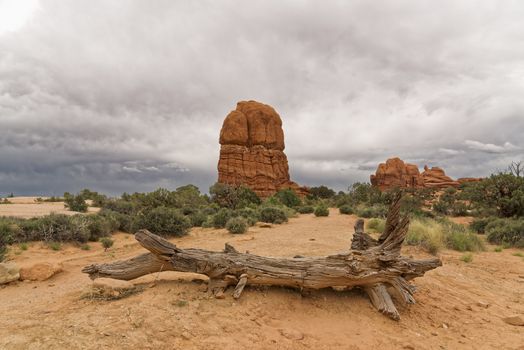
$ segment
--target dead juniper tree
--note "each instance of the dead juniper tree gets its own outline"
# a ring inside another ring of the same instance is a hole
[[[322,257],[299,257],[291,258],[265,257],[247,253],[240,253],[232,246],[226,243],[224,250],[219,252],[193,248],[183,249],[146,230],[140,230],[134,235],[138,242],[150,252],[138,256],[128,260],[104,264],[92,264],[81,270],[92,278],[105,277],[126,280],[131,280],[146,274],[167,270],[202,274],[209,277],[208,291],[216,296],[223,296],[224,291],[230,286],[234,286],[233,297],[238,299],[246,286],[282,286],[300,289],[319,289],[324,288],[347,289],[354,287],[362,288],[368,295],[375,308],[392,319],[399,320],[400,316],[393,302],[390,292],[407,304],[415,303],[413,295],[415,288],[409,281],[416,277],[423,276],[425,272],[440,266],[442,262],[437,258],[416,260],[400,255],[401,247],[408,230],[409,218],[400,216],[400,196],[397,196],[389,211],[384,231],[378,239],[374,239],[364,232],[364,221],[360,218],[356,224],[350,252]]]

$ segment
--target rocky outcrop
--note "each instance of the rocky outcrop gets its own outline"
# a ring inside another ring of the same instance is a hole
[[[463,178],[458,180],[454,180],[445,174],[444,170],[438,167],[432,167],[424,166],[424,171],[420,173],[417,165],[406,163],[397,157],[389,159],[384,163],[379,164],[376,173],[370,176],[370,180],[373,186],[377,187],[381,190],[386,190],[394,188],[432,188],[441,189],[449,187],[457,187],[462,183],[482,180],[477,178]]]
[[[31,266],[21,268],[20,273],[20,280],[39,281],[44,281],[50,278],[58,273],[62,272],[63,269],[61,264],[53,264],[45,262],[37,263]]]
[[[18,280],[20,277],[20,269],[16,264],[12,263],[0,263],[0,285],[3,284],[9,283]]]
[[[417,166],[413,164],[406,163],[397,157],[389,159],[384,163],[379,164],[375,175],[371,175],[370,179],[373,186],[379,187],[381,190],[385,190],[396,187],[403,188],[419,188],[424,187],[424,181]]]
[[[424,180],[424,187],[431,188],[438,188],[457,187],[460,185],[459,182],[454,180],[445,174],[444,170],[438,167],[434,167],[430,168],[426,165],[424,167],[424,172],[421,174]]]
[[[254,101],[243,101],[237,103],[236,109],[228,114],[224,121],[220,134],[220,141],[221,147],[218,168],[218,182],[233,185],[244,185],[250,188],[262,198],[268,197],[281,189],[290,188],[300,195],[307,195],[307,189],[299,186],[290,180],[288,162],[284,152],[285,145],[281,119],[277,112],[270,106]]]
[[[483,178],[477,178],[468,177],[464,178],[458,178],[457,181],[460,184],[468,183],[473,182],[478,182],[483,180]]]

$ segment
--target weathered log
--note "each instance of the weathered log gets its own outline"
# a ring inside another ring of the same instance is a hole
[[[153,272],[170,270],[203,274],[209,277],[208,291],[221,298],[226,288],[235,285],[233,296],[239,298],[246,285],[283,286],[301,289],[317,289],[333,287],[337,289],[360,287],[368,294],[374,307],[396,321],[400,318],[387,288],[395,292],[405,303],[414,303],[413,293],[416,289],[406,281],[421,276],[426,272],[441,265],[440,259],[414,260],[400,255],[400,248],[407,232],[409,222],[407,218],[399,219],[400,198],[398,196],[390,209],[385,231],[377,242],[363,231],[363,220],[359,219],[357,222],[350,252],[322,257],[309,257],[287,258],[265,257],[247,253],[241,253],[227,243],[223,252],[218,252],[192,248],[182,249],[164,239],[145,230],[138,231],[134,236],[140,244],[151,252],[136,257],[129,260],[105,264],[95,264],[87,266],[82,270],[92,278],[105,277],[128,280]]]

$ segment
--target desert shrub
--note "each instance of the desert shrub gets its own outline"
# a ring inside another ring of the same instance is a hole
[[[254,209],[246,207],[235,211],[235,214],[242,217],[246,219],[249,225],[252,226],[256,224],[257,221],[258,223],[259,217],[259,213]]]
[[[88,240],[91,241],[96,241],[103,237],[110,235],[114,231],[119,227],[119,223],[105,216],[97,215],[86,215],[87,223],[87,227],[89,231],[89,235]]]
[[[349,205],[346,204],[341,206],[340,205],[339,210],[340,214],[350,215],[354,213],[353,208]]]
[[[384,232],[385,226],[385,220],[383,219],[373,218],[369,220],[368,221],[366,225],[367,229],[372,232],[377,232],[381,233]]]
[[[301,205],[301,200],[295,192],[291,189],[282,189],[277,192],[274,196],[284,205],[291,208],[296,207]]]
[[[320,205],[315,208],[314,215],[317,217],[325,217],[329,216],[329,209],[327,206],[323,205]]]
[[[335,191],[327,187],[328,186],[320,185],[322,186],[314,187],[310,187],[309,190],[309,194],[314,197],[324,199],[328,199],[333,197],[336,195]]]
[[[129,233],[134,233],[134,226],[135,216],[131,216],[131,215],[118,212],[108,209],[102,209],[97,215],[107,218],[111,225],[111,231],[113,232],[118,230]]]
[[[42,240],[48,242],[66,242],[70,241],[83,243],[89,239],[90,234],[88,226],[88,220],[86,216],[80,215],[69,216],[62,214],[50,214],[50,215],[42,217],[37,220],[31,225],[31,229],[34,229],[36,225],[38,231],[32,233],[33,235],[32,240]]]
[[[432,210],[437,213],[443,215],[448,215],[448,214],[450,211],[449,203],[446,202],[439,199],[438,201],[434,202],[432,206]]]
[[[485,232],[486,226],[492,221],[496,219],[497,218],[491,217],[487,217],[489,218],[475,218],[469,225],[470,229],[477,233],[482,234],[486,233]]]
[[[463,255],[460,259],[462,261],[466,263],[468,263],[472,261],[473,259],[473,255],[471,253],[467,253]]]
[[[80,248],[82,250],[86,251],[91,250],[91,246],[89,244],[85,243],[81,245]]]
[[[276,207],[265,207],[260,210],[260,221],[268,223],[271,223],[280,224],[288,221],[288,218],[284,210],[280,208]]]
[[[87,212],[88,206],[84,198],[80,195],[67,195],[67,196],[64,194],[65,207],[72,211],[79,212]]]
[[[430,253],[435,254],[441,249],[445,247],[461,251],[475,251],[482,250],[483,246],[482,242],[478,236],[471,232],[461,225],[455,224],[447,220],[440,220],[416,218],[411,221],[408,233],[405,240],[408,245],[419,245],[427,249]]]
[[[368,206],[361,206],[357,207],[356,212],[356,213],[359,217],[366,218],[384,218],[386,215],[388,210],[386,206],[382,204],[374,204],[376,205]]]
[[[207,219],[208,215],[206,215],[202,210],[198,210],[194,212],[193,212],[190,214],[188,216],[193,227],[201,227],[203,224]]]
[[[307,205],[306,206],[302,206],[297,208],[298,213],[303,214],[309,214],[314,213],[315,208],[313,206]]]
[[[136,225],[136,229],[146,229],[156,234],[163,236],[182,236],[186,234],[191,226],[190,220],[179,212],[177,209],[165,207],[161,206],[150,210],[143,213],[137,217]]]
[[[120,199],[113,199],[105,202],[103,208],[115,212],[122,214],[129,215],[135,214],[138,208],[138,204],[134,202],[124,200]]]
[[[228,220],[232,217],[233,217],[233,211],[227,208],[222,208],[214,215],[213,216],[213,227],[216,228],[224,228]]]
[[[216,183],[209,189],[210,193],[212,202],[217,204],[221,207],[233,209],[241,208],[252,205],[259,205],[261,201],[254,191],[244,186],[233,186],[225,184],[220,183]]]
[[[493,220],[487,224],[485,228],[485,232],[487,235],[487,240],[492,243],[497,244],[504,244],[509,246],[513,246],[521,248],[524,248],[524,219],[515,219],[501,218]]]
[[[53,242],[48,242],[47,245],[49,248],[55,251],[57,251],[61,250],[62,246],[60,242],[59,242],[51,241]]]
[[[226,224],[225,226],[227,230],[231,233],[236,234],[241,234],[246,232],[248,227],[248,223],[246,219],[244,217],[238,216],[240,217],[234,217],[229,219]]]
[[[512,174],[502,174],[495,174],[479,182],[468,183],[463,188],[463,192],[462,197],[471,202],[472,207],[479,212],[489,212],[495,210],[498,216],[503,217],[524,216],[524,177],[518,177]]]
[[[114,242],[111,238],[107,237],[104,237],[100,238],[100,241],[105,250],[106,250],[112,247],[114,243]]]
[[[13,234],[15,234],[16,229],[17,228],[13,226],[13,224],[6,220],[2,220],[2,218],[0,218],[0,262],[3,261],[7,252],[7,245],[12,243],[13,241]]]

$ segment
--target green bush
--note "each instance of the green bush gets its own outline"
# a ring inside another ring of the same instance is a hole
[[[331,198],[335,196],[335,191],[323,185],[321,185],[321,186],[309,188],[309,194],[314,197],[323,199],[327,199]]]
[[[105,250],[106,250],[112,247],[114,243],[114,242],[111,238],[107,237],[104,237],[100,238],[100,241]]]
[[[329,216],[329,209],[327,206],[323,205],[320,205],[315,208],[314,215],[317,217],[325,217]]]
[[[296,207],[301,205],[301,200],[298,196],[293,190],[289,189],[282,189],[277,192],[274,196],[284,205],[291,208]]]
[[[240,216],[246,219],[249,225],[252,226],[256,224],[259,220],[259,214],[257,210],[250,208],[246,207],[235,211],[235,215]]]
[[[182,236],[188,233],[189,228],[191,227],[191,223],[189,219],[183,215],[176,209],[161,206],[148,211],[138,216],[136,224],[136,229],[146,229],[156,234],[163,236]]]
[[[248,223],[246,219],[243,217],[238,216],[240,217],[234,217],[229,219],[226,224],[226,228],[230,233],[237,234],[241,234],[246,232],[248,227]]]
[[[50,214],[50,215],[42,217],[34,221],[34,224],[30,225],[31,229],[38,228],[36,232],[32,231],[33,236],[31,240],[40,240],[48,242],[65,242],[70,241],[84,243],[89,239],[90,235],[88,224],[88,219],[83,215],[68,216],[63,214]]]
[[[484,234],[485,232],[486,226],[492,221],[496,219],[497,218],[491,217],[487,217],[489,218],[475,218],[469,225],[470,229],[471,229],[475,232],[480,234]]]
[[[374,204],[376,205],[368,206],[358,206],[356,212],[357,216],[364,218],[385,218],[387,213],[387,209],[385,205],[379,204]]]
[[[224,207],[232,209],[236,209],[241,208],[252,205],[259,205],[261,201],[254,191],[244,186],[234,186],[220,183],[216,183],[209,188],[210,193],[212,202],[217,204],[221,207]]]
[[[464,226],[452,223],[448,220],[438,220],[426,218],[414,218],[411,222],[405,241],[407,245],[419,245],[427,249],[430,253],[435,254],[441,249],[445,247],[460,251],[476,251],[484,249],[482,242],[478,236],[472,232],[468,231]]]
[[[466,253],[468,254],[464,254],[460,259],[462,261],[466,263],[468,263],[472,261],[473,259],[473,255],[470,253]]]
[[[370,219],[369,219],[366,225],[368,230],[369,230],[372,232],[377,232],[381,233],[384,232],[385,226],[385,221],[384,219],[372,218]]]
[[[524,248],[524,218],[516,219],[501,218],[493,220],[487,224],[485,228],[485,232],[487,235],[487,240],[492,243],[497,244],[503,244],[520,248]]]
[[[88,240],[91,241],[96,241],[103,237],[110,235],[119,226],[118,222],[112,220],[112,219],[99,215],[86,215],[87,223],[87,227],[89,231],[89,235]]]
[[[261,209],[260,214],[260,221],[268,223],[271,223],[280,224],[288,221],[288,218],[285,212],[285,211],[280,208],[276,207],[265,207]]]
[[[313,206],[305,205],[307,206],[302,206],[297,208],[297,211],[301,214],[309,214],[314,213],[315,208]]]
[[[208,216],[203,212],[204,211],[199,210],[188,215],[189,218],[192,226],[195,227],[201,227],[207,219]]]
[[[13,241],[13,234],[16,229],[13,225],[13,224],[3,220],[0,217],[0,262],[3,261],[7,252],[7,245],[12,243]]]
[[[84,198],[80,195],[64,195],[65,207],[72,211],[79,212],[87,212],[88,206]]]
[[[340,214],[350,215],[354,213],[353,208],[349,205],[346,204],[339,207],[339,210]]]
[[[118,230],[129,233],[135,233],[134,227],[135,219],[136,217],[131,215],[118,212],[108,209],[102,209],[98,214],[98,215],[106,218],[110,222],[111,226],[111,231],[113,232]]]
[[[214,215],[213,216],[213,227],[216,228],[224,228],[227,222],[233,215],[233,211],[227,208],[222,208]]]

